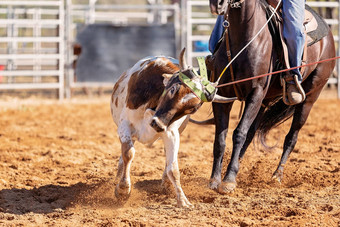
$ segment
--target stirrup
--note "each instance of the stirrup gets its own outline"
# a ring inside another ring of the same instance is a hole
[[[283,102],[287,105],[295,105],[295,104],[290,102],[287,96],[287,82],[293,81],[295,85],[296,86],[298,91],[302,96],[302,100],[304,101],[306,97],[305,93],[299,81],[298,80],[298,76],[296,75],[292,75],[292,79],[290,81],[287,77],[281,77],[280,79],[281,85],[283,88]]]

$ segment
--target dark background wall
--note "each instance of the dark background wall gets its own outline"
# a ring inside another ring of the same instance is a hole
[[[78,82],[115,82],[123,72],[132,66],[141,59],[148,56],[162,55],[176,57],[175,36],[174,24],[143,26],[128,26],[128,27],[103,24],[93,24],[85,27],[77,34],[77,41],[81,47],[81,53],[77,61],[75,73]]]

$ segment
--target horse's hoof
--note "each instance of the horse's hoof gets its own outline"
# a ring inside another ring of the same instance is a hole
[[[280,175],[275,172],[272,177],[272,181],[274,181],[280,184],[281,184],[282,178],[283,177],[279,176]]]
[[[234,191],[236,187],[236,183],[232,182],[222,182],[217,189],[217,191],[221,194],[226,194],[230,193]]]
[[[213,190],[217,190],[217,189],[219,186],[221,182],[215,179],[210,179],[209,184],[209,188]]]
[[[281,170],[276,170],[273,175],[272,177],[272,181],[277,181],[275,182],[281,183],[283,178],[283,171]]]
[[[122,186],[119,184],[118,183],[115,189],[115,195],[117,199],[122,200],[127,200],[129,198],[131,191],[130,187],[128,186]]]

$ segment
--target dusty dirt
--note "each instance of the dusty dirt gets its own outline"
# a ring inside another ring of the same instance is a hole
[[[220,195],[207,187],[212,165],[212,150],[214,134],[214,126],[198,126],[190,124],[182,135],[179,159],[183,189],[194,208],[190,209],[176,208],[175,194],[164,194],[160,184],[165,160],[161,142],[157,141],[152,148],[136,143],[137,152],[133,162],[131,176],[133,185],[132,194],[125,204],[118,203],[114,195],[115,178],[120,151],[120,145],[114,124],[110,116],[109,95],[101,98],[91,99],[80,98],[62,102],[38,99],[20,100],[11,98],[0,102],[1,125],[0,136],[0,226],[11,226],[21,225],[26,226],[340,226],[340,101],[334,99],[321,99],[316,103],[307,123],[301,131],[298,143],[285,168],[285,175],[282,184],[271,181],[271,177],[279,161],[283,139],[289,128],[288,122],[272,132],[269,142],[272,146],[278,141],[277,148],[267,152],[260,146],[251,146],[245,155],[238,178],[238,189],[230,195]],[[229,159],[231,147],[231,133],[237,123],[238,103],[233,109],[225,160]],[[207,119],[212,110],[206,105],[193,117],[197,119]]]

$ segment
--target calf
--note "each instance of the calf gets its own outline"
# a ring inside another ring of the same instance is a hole
[[[121,157],[119,161],[117,176],[119,180],[115,190],[116,197],[120,199],[127,199],[131,191],[130,172],[130,167],[135,153],[134,142],[138,141],[144,144],[151,144],[159,138],[163,139],[166,158],[166,165],[162,179],[162,185],[168,187],[171,182],[175,189],[177,197],[177,205],[180,207],[192,207],[181,188],[177,157],[180,141],[179,135],[183,131],[187,124],[189,119],[189,115],[197,111],[203,102],[179,77],[180,73],[185,71],[188,78],[192,79],[197,86],[204,90],[199,77],[192,69],[187,67],[183,57],[184,49],[180,56],[179,66],[177,60],[167,57],[152,57],[143,59],[138,62],[130,69],[121,75],[114,87],[111,99],[111,111],[113,119],[118,128],[118,133],[121,144]],[[219,100],[225,103],[225,99],[219,98],[215,93],[211,99]]]

